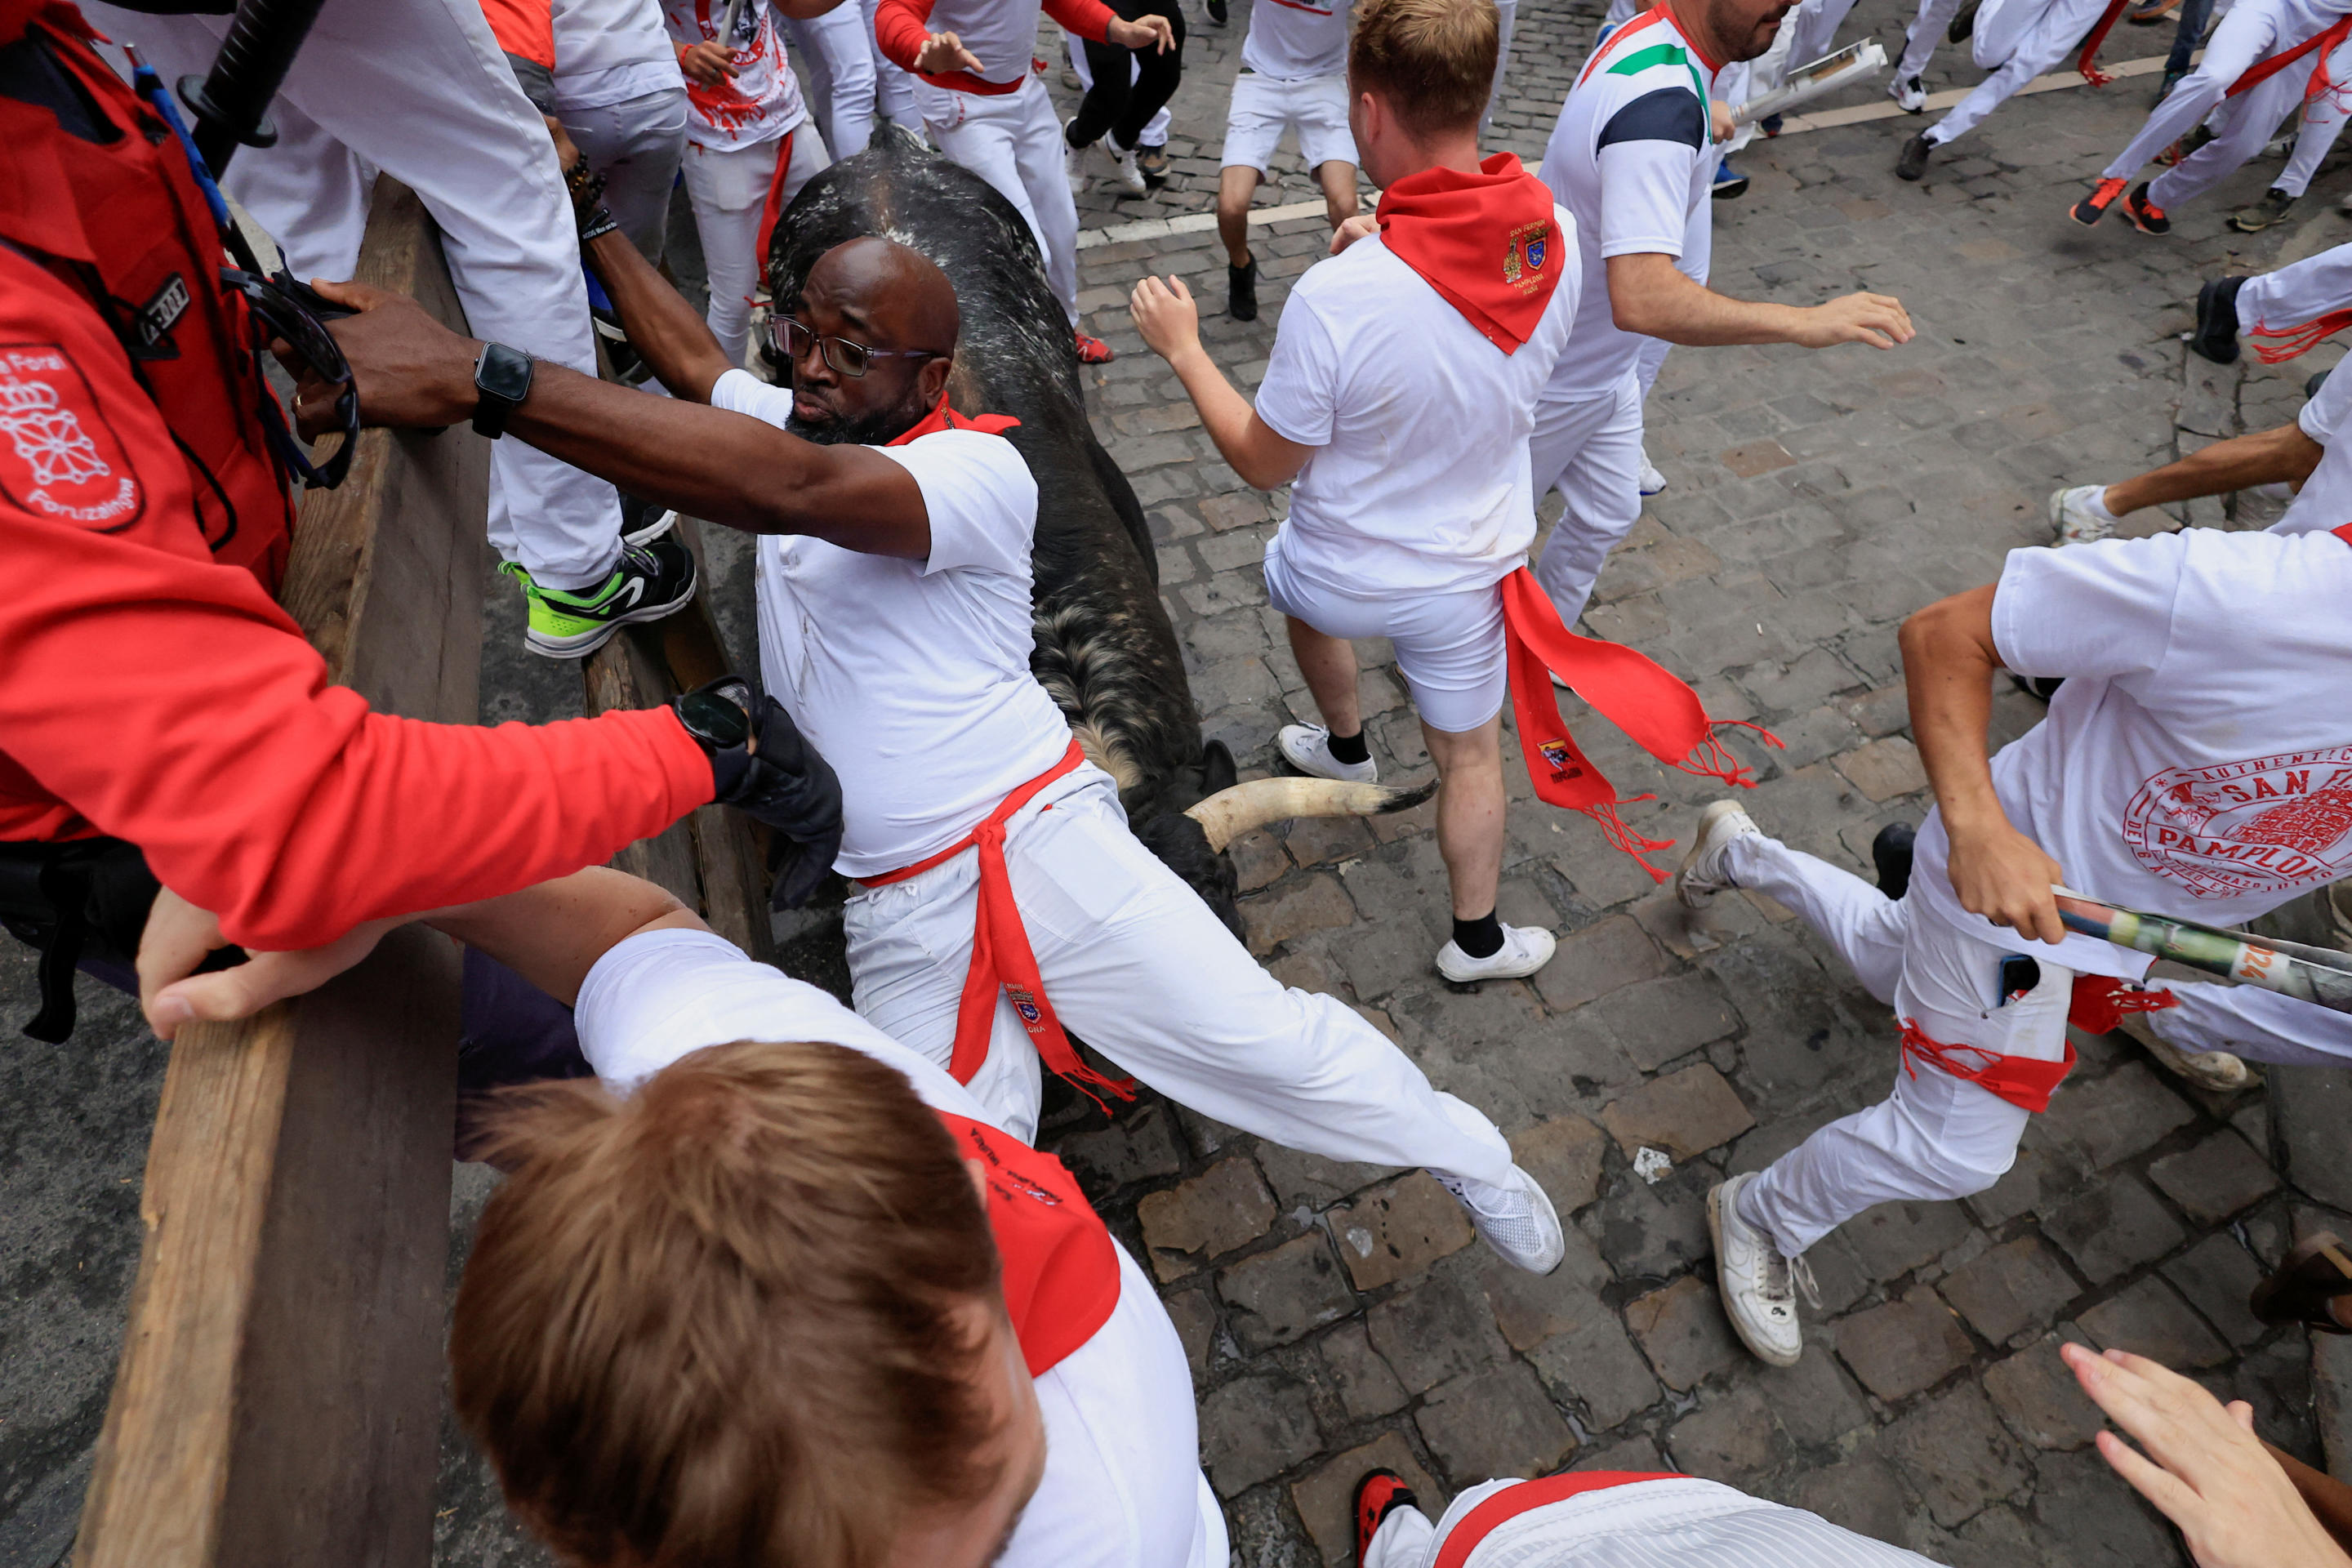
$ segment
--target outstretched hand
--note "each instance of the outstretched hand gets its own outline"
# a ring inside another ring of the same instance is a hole
[[[470,417],[478,396],[473,384],[473,365],[482,345],[448,330],[408,295],[358,283],[314,279],[311,286],[321,297],[357,312],[326,323],[352,367],[363,426],[445,426]],[[296,388],[297,427],[307,437],[337,428],[332,410],[339,389],[307,373]]]
[[[1805,310],[1803,325],[1791,340],[1802,346],[1817,349],[1854,342],[1885,350],[1910,341],[1916,334],[1906,310],[1896,298],[1858,291]]]
[[[366,922],[329,944],[312,950],[254,953],[247,962],[206,974],[194,973],[211,953],[228,945],[215,917],[166,889],[160,890],[148,916],[136,960],[142,1013],[159,1038],[171,1042],[182,1025],[196,1020],[228,1021],[249,1017],[275,1001],[310,991],[363,959],[398,920]]]
[[[1107,25],[1106,35],[1109,43],[1135,49],[1151,48],[1157,53],[1166,53],[1175,47],[1172,26],[1166,16],[1157,14],[1148,14],[1132,21],[1116,16]]]
[[[1171,274],[1166,280],[1148,275],[1136,285],[1130,295],[1130,313],[1147,346],[1162,358],[1170,360],[1199,344],[1198,307],[1182,279]]]
[[[1379,232],[1380,225],[1376,215],[1360,213],[1344,220],[1335,230],[1328,248],[1328,254],[1337,256],[1359,240]]]
[[[2060,1352],[2084,1392],[2139,1447],[2110,1431],[2099,1434],[2096,1447],[2107,1463],[2177,1526],[2200,1568],[2347,1568],[2352,1561],[2334,1542],[2253,1433],[2252,1406],[2241,1400],[2226,1405],[2196,1383],[2143,1357],[2113,1349],[2103,1354],[2069,1343]]]
[[[942,75],[959,71],[976,74],[982,70],[982,64],[974,54],[963,45],[959,36],[953,32],[929,33],[918,54],[914,68],[918,73],[927,75]]]

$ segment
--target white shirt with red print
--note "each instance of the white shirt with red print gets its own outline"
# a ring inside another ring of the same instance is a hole
[[[772,141],[792,132],[809,118],[800,88],[787,59],[784,44],[768,0],[745,0],[730,45],[738,74],[711,87],[687,78],[689,106],[688,138],[697,145],[715,150],[740,148]],[[728,0],[664,0],[664,18],[670,38],[681,49],[701,42],[717,41],[727,18]]]
[[[2352,545],[2332,532],[2241,533],[2194,528],[2168,536],[2011,552],[1991,608],[1992,637],[2004,667],[2021,675],[2065,677],[2043,721],[1991,760],[1996,790],[2008,818],[2061,864],[2067,885],[2102,901],[2225,927],[2239,925],[2311,889],[2352,875]],[[1993,944],[2043,955],[2077,971],[2137,978],[2149,958],[2078,935],[2047,951],[1960,909],[1945,868],[1949,850],[1938,813],[1921,832],[1913,885],[1939,916]]]

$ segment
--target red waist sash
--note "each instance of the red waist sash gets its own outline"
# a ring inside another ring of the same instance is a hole
[[[978,901],[973,949],[960,1005],[950,1072],[959,1082],[969,1083],[988,1056],[997,994],[1007,995],[1046,1067],[1093,1097],[1097,1089],[1128,1100],[1134,1096],[1131,1081],[1110,1079],[1082,1063],[1049,1004],[1010,883],[1003,850],[1005,824],[1048,784],[1076,770],[1085,760],[1084,750],[1074,737],[1059,763],[1010,793],[993,812],[962,838],[912,866],[859,880],[869,889],[908,879],[973,848],[979,852]]]

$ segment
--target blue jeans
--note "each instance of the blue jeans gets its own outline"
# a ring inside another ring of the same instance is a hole
[[[2175,37],[2165,67],[2166,79],[2177,79],[2190,70],[2190,56],[2201,42],[2215,0],[2185,0],[2179,14]]]

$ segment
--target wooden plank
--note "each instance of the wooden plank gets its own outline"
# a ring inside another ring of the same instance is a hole
[[[773,962],[774,947],[765,895],[768,880],[758,834],[750,819],[728,808],[707,805],[658,836],[625,848],[611,861],[614,867],[659,883],[699,912],[713,930],[762,962]],[[649,708],[733,669],[711,609],[706,564],[694,601],[681,611],[650,626],[632,627],[583,662],[584,702],[590,715],[618,708]],[[673,525],[678,539],[704,563],[698,522],[682,517]]]
[[[441,1393],[440,1360],[457,1020],[457,957],[442,937],[411,928],[329,986],[239,1026],[190,1026],[173,1047],[141,1200],[146,1231],[124,1346],[75,1551],[78,1568],[418,1568],[429,1562]],[[425,720],[476,721],[488,444],[458,428],[432,435],[364,432],[344,487],[305,498],[283,598],[335,676],[382,709]],[[381,179],[358,278],[414,294],[453,326],[463,322],[430,222],[411,193]]]

